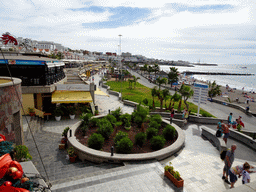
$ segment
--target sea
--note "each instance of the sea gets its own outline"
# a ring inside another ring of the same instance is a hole
[[[175,66],[178,70],[180,72],[190,71],[205,72],[218,72],[239,73],[246,73],[255,74],[250,76],[227,75],[192,75],[186,77],[188,78],[194,78],[201,81],[211,81],[211,82],[215,81],[219,85],[224,86],[228,85],[229,87],[239,89],[237,90],[242,90],[243,87],[245,91],[251,92],[249,91],[255,91],[256,93],[256,64],[219,64],[216,66],[210,66],[194,65],[194,67],[189,67]],[[174,67],[173,66],[161,65],[160,64],[160,69],[166,72],[170,72],[170,67]]]

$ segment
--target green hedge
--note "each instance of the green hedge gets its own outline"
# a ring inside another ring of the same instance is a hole
[[[100,150],[102,147],[105,139],[104,138],[101,134],[93,133],[90,137],[88,141],[88,147],[93,149]]]
[[[151,140],[150,139],[151,147],[153,150],[158,150],[163,148],[165,144],[166,140],[161,136],[153,136]]]
[[[119,153],[126,154],[130,153],[133,147],[133,142],[127,137],[122,138],[119,142],[118,140],[116,147],[116,152]]]

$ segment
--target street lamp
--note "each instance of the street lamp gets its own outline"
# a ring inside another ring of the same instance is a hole
[[[119,65],[121,68],[121,101],[122,99],[122,68],[121,55],[121,39],[122,35],[121,34],[117,35],[120,37],[119,48],[119,58],[120,56],[119,61]]]

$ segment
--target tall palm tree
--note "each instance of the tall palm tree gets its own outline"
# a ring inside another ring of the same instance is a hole
[[[154,97],[157,96],[156,91],[157,91],[157,87],[155,85],[151,90],[151,95],[153,99],[153,108],[155,108],[155,106]]]
[[[153,69],[152,66],[148,66],[147,73],[148,71],[149,77],[152,71],[153,73]]]
[[[175,93],[170,99],[169,110],[171,109],[171,105],[173,107],[174,107],[175,102],[178,102],[182,100],[182,96],[176,92]],[[171,104],[173,100],[173,104],[172,105]]]
[[[140,79],[140,77],[137,77],[133,75],[134,80],[133,78],[134,86],[134,90],[136,88],[136,84],[138,79]]]
[[[170,67],[170,72],[168,74],[168,78],[172,88],[173,83],[177,82],[178,81],[178,77],[179,73],[177,68],[173,67]]]
[[[162,80],[159,76],[156,80],[156,81],[159,86],[159,91],[162,84],[166,84],[168,80],[166,79],[168,78],[162,78]]]
[[[165,102],[165,108],[167,111],[167,107],[166,102],[170,95],[170,93],[168,89],[163,89],[165,90],[162,90],[163,97]]]
[[[159,90],[156,91],[156,94],[158,98],[160,101],[160,108],[162,111],[163,106],[163,102],[164,98],[163,91],[159,89]]]
[[[192,95],[193,97],[194,92],[193,88],[192,90],[190,86],[187,86],[183,84],[182,85],[179,91],[180,93],[183,97],[184,102],[188,111],[189,107],[189,104],[187,103],[188,97],[189,99]]]
[[[156,78],[156,73],[160,71],[159,66],[158,64],[154,64],[153,69],[153,70],[155,73],[155,80]]]

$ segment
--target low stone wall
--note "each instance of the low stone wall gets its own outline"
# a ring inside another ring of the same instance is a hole
[[[224,123],[228,123],[227,120],[214,118],[210,117],[204,117],[198,116],[200,117],[193,115],[189,115],[189,122],[199,123],[206,124],[214,124],[218,125],[216,124],[221,120],[223,120]]]
[[[94,162],[102,163],[103,162],[109,162],[120,163],[126,161],[130,161],[157,160],[161,160],[173,155],[183,147],[185,142],[185,135],[182,129],[180,129],[177,125],[173,124],[172,125],[176,130],[178,134],[178,137],[176,141],[170,146],[160,150],[154,152],[139,154],[116,154],[115,152],[113,156],[109,153],[97,150],[95,150],[81,144],[75,137],[75,133],[77,129],[78,129],[82,122],[82,121],[77,122],[79,123],[74,124],[71,128],[71,136],[69,131],[68,136],[68,146],[73,146],[78,155],[79,159],[83,160],[82,161],[86,160]],[[100,115],[93,118],[100,118],[104,117],[104,115]],[[169,124],[169,122],[163,119],[163,123],[168,124]]]
[[[227,150],[227,147],[222,137],[217,137],[215,136],[216,132],[216,131],[204,126],[201,127],[202,131],[202,135],[208,139],[208,140],[212,141],[219,151],[220,153],[223,150]]]
[[[172,120],[173,123],[180,127],[184,127],[185,125],[185,120],[182,119],[178,117],[179,115],[180,114],[175,114],[173,119]],[[169,121],[170,117],[170,112],[150,112],[150,115],[158,114],[162,116],[163,118],[167,118]]]
[[[256,150],[256,140],[253,140],[252,137],[246,135],[240,132],[230,129],[230,137],[231,137],[239,141],[240,142],[241,142],[249,147],[250,147],[255,150]]]
[[[246,113],[246,108],[237,104],[226,102],[225,102],[221,100],[215,99],[213,97],[212,101],[219,104],[225,104],[225,105],[239,110],[245,113]],[[256,114],[249,111],[248,114],[251,115],[256,116]]]
[[[138,103],[131,101],[127,100],[123,100],[124,105],[131,106],[135,108],[137,107]]]

